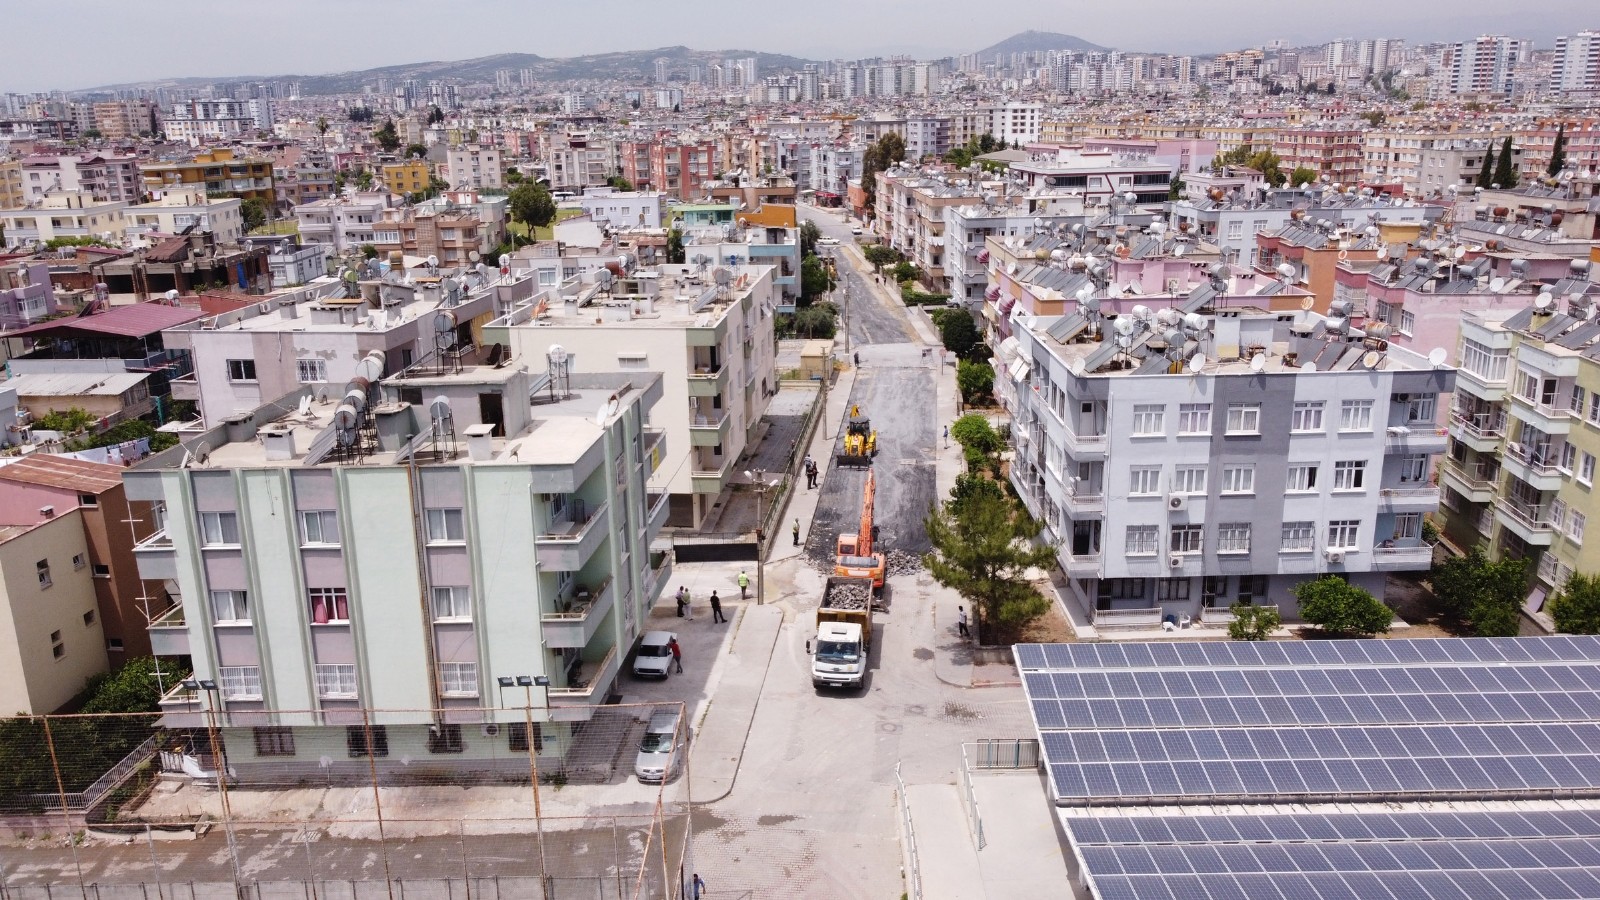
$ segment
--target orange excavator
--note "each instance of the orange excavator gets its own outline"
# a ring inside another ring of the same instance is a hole
[[[839,576],[871,577],[874,589],[882,590],[886,571],[884,554],[874,550],[879,535],[874,522],[875,472],[869,468],[862,501],[862,511],[858,533],[841,533],[837,538],[835,574]]]

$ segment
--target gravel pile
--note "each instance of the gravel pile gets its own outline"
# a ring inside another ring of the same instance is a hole
[[[914,574],[923,570],[924,566],[922,560],[919,556],[898,550],[891,550],[885,554],[885,568],[887,576],[897,576]]]
[[[860,610],[867,609],[870,602],[871,591],[865,584],[851,584],[833,585],[823,599],[822,606],[829,609],[852,610]]]

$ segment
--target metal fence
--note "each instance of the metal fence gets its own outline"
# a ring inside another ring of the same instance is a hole
[[[1033,737],[1012,739],[987,739],[963,745],[963,760],[970,759],[972,767],[978,769],[1038,769],[1042,763],[1039,741]]]
[[[901,818],[901,825],[905,832],[909,871],[905,874],[910,900],[921,900],[923,895],[920,874],[920,858],[905,785],[901,775],[901,765],[896,763],[895,774]]]
[[[962,785],[964,805],[967,811],[969,827],[977,850],[982,851],[986,845],[981,814],[971,779],[971,765],[968,753],[968,744],[963,744],[960,774]]]
[[[294,711],[237,708],[242,704],[209,700],[201,714],[21,717],[0,719],[0,900],[213,900],[361,900],[411,897],[435,900],[679,899],[690,833],[687,717],[682,703],[539,708],[525,705],[463,709]],[[678,729],[662,754],[641,759],[642,740],[653,715],[676,712]],[[659,763],[660,784],[637,780]]]

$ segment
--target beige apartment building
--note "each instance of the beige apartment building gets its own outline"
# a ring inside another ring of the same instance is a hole
[[[0,526],[0,710],[32,714],[54,712],[83,690],[89,678],[109,668],[82,515],[75,507],[33,524]]]

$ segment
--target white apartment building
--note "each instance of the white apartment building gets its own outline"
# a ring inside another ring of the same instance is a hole
[[[504,187],[503,175],[504,165],[501,149],[474,145],[450,147],[447,152],[446,162],[441,169],[441,176],[451,188],[461,190],[498,189]]]
[[[7,245],[16,246],[33,242],[43,243],[58,237],[95,237],[115,246],[124,239],[126,201],[98,201],[85,192],[48,194],[24,209],[0,209],[0,227]]]
[[[652,486],[670,494],[671,524],[699,527],[734,473],[735,464],[757,434],[758,424],[777,388],[772,317],[781,300],[772,266],[701,266],[690,264],[626,271],[607,287],[589,277],[580,280],[575,270],[556,291],[542,293],[484,329],[484,341],[505,345],[513,358],[541,359],[556,344],[565,350],[574,372],[660,372],[664,375],[663,403],[651,413],[650,424],[667,434],[667,452]]]
[[[1038,141],[1044,104],[1024,101],[1009,101],[989,108],[990,120],[989,132],[998,140],[1008,145],[1015,143],[1026,144]]]
[[[362,245],[375,243],[375,224],[381,220],[383,211],[390,207],[390,195],[386,192],[368,192],[351,195],[333,197],[297,206],[294,211],[301,240],[308,245],[314,244],[326,247],[330,255],[340,255],[351,249],[359,249]]]
[[[877,174],[877,187],[874,230],[883,237],[888,245],[904,254],[910,262],[920,268],[931,285],[939,286],[945,284],[945,208],[968,205],[982,200],[980,187],[967,181],[926,176],[915,171],[896,168]]]
[[[1057,189],[1081,192],[1088,202],[1104,204],[1115,201],[1120,202],[1129,194],[1134,194],[1136,204],[1162,204],[1167,202],[1175,165],[1140,154],[1126,154],[1107,151],[1093,152],[1061,147],[1056,153],[1035,153],[1031,159],[1012,163],[1009,170],[1027,187]]]
[[[545,380],[542,359],[497,366],[468,363],[442,372],[425,363],[370,383],[357,380],[337,390],[342,402],[322,404],[306,388],[249,411],[144,461],[125,475],[129,499],[157,503],[162,530],[135,547],[141,578],[167,584],[180,606],[149,627],[156,654],[190,656],[202,692],[177,685],[160,703],[168,728],[219,726],[230,774],[245,782],[367,778],[373,765],[386,777],[451,757],[470,768],[528,772],[528,751],[560,758],[582,722],[615,691],[617,674],[669,573],[662,558],[654,569],[648,545],[665,517],[666,504],[645,491],[662,439],[643,424],[662,396],[660,375],[642,372]],[[500,677],[550,679],[530,735],[521,693],[501,698]]]
[[[1165,618],[1227,619],[1225,608],[1236,602],[1278,605],[1290,619],[1296,606],[1289,588],[1332,572],[1383,597],[1385,572],[1429,568],[1432,549],[1421,540],[1422,515],[1438,505],[1438,487],[1430,482],[1433,458],[1447,441],[1434,425],[1440,395],[1453,390],[1455,372],[1416,355],[1309,312],[1290,316],[1244,307],[1208,308],[1217,288],[1204,284],[1184,297],[1148,302],[1169,307],[1152,312],[1135,297],[1108,297],[1064,316],[1012,319],[1011,341],[996,350],[1017,387],[1012,412],[1016,457],[1010,477],[1057,552],[1069,595],[1101,625],[1158,625]]]
[[[1593,97],[1600,94],[1600,30],[1584,30],[1572,35],[1564,35],[1557,38],[1550,75],[1549,89],[1552,93],[1569,96],[1578,95]]]
[[[632,228],[658,229],[662,227],[662,206],[664,194],[657,191],[641,191],[623,192],[608,188],[591,188],[586,189],[583,195],[577,199],[578,205],[596,222],[605,224],[615,229]]]
[[[116,201],[137,202],[143,195],[143,184],[137,157],[93,154],[80,156],[34,155],[20,160],[22,184],[25,199],[29,202],[39,201],[48,193],[86,193],[101,201]]]
[[[991,194],[995,201],[943,207],[945,249],[943,266],[951,299],[975,303],[982,301],[988,284],[989,254],[985,247],[987,237],[1029,237],[1038,231],[1083,223],[1086,219],[1083,198],[1075,196],[1033,195],[1026,197],[1001,200],[998,194]]]
[[[203,190],[166,191],[159,199],[148,203],[133,205],[124,210],[128,246],[150,246],[153,242],[150,235],[176,235],[190,228],[214,235],[219,246],[238,244],[245,231],[242,213],[242,201],[238,198],[209,198]]]
[[[1330,220],[1350,228],[1365,228],[1372,221],[1403,224],[1435,221],[1444,213],[1438,206],[1403,205],[1384,198],[1345,193],[1307,196],[1305,192],[1289,189],[1258,193],[1245,193],[1216,200],[1210,198],[1177,200],[1171,206],[1172,225],[1180,227],[1186,225],[1202,238],[1218,246],[1227,260],[1246,267],[1254,266],[1257,258],[1257,234],[1280,231],[1298,213],[1305,220]]]
[[[1373,184],[1403,184],[1409,193],[1427,196],[1433,181],[1427,176],[1440,174],[1430,170],[1424,161],[1432,149],[1455,146],[1474,139],[1488,140],[1491,136],[1488,132],[1465,131],[1457,132],[1424,132],[1400,130],[1370,130],[1363,137],[1363,180]]]
[[[1458,185],[1471,187],[1481,171],[1485,154],[1492,150],[1498,158],[1502,146],[1500,142],[1485,138],[1481,140],[1464,140],[1438,141],[1420,153],[1417,175],[1410,190],[1420,198],[1454,200],[1457,196],[1452,189]],[[1513,166],[1520,166],[1523,148],[1512,146]]]

